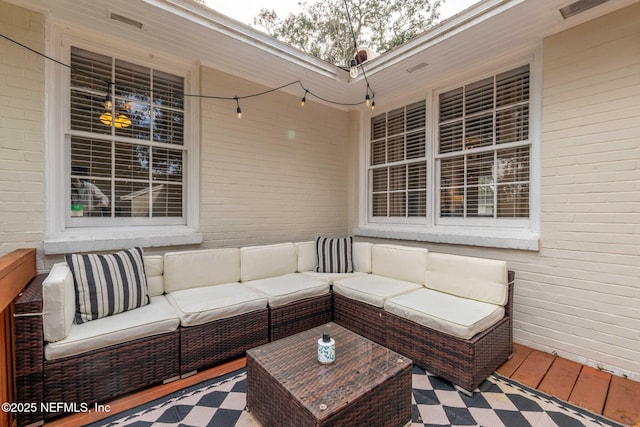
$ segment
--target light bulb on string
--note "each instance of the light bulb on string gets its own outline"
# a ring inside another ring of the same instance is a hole
[[[242,118],[242,112],[239,104],[239,100],[238,97],[234,97],[235,101],[236,99],[237,107],[236,111],[237,115],[237,118],[240,119]]]
[[[306,95],[308,92],[309,91],[305,89],[305,93],[302,99],[301,100],[301,107],[305,107],[304,106],[306,102]]]
[[[113,106],[112,102],[111,87],[112,83],[111,82],[107,82],[107,91],[103,105],[104,105],[105,110],[111,110]]]
[[[351,61],[350,66],[350,75],[352,78],[356,78],[358,75],[357,61],[354,57]]]
[[[371,105],[371,109],[372,111],[375,110],[375,101],[372,101]]]
[[[371,100],[369,95],[368,92],[365,96],[365,98],[366,106],[370,106]]]

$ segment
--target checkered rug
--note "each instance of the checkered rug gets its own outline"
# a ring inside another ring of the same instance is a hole
[[[450,383],[427,373],[414,365],[413,372],[413,399],[411,427],[463,426],[510,427],[569,427],[622,426],[614,422],[495,374],[485,380],[471,397],[457,392]],[[260,425],[245,409],[246,371],[242,369],[223,376],[189,387],[139,407],[114,415],[90,426],[169,426],[256,427]]]

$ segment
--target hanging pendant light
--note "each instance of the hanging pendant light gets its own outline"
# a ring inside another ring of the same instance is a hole
[[[126,115],[119,112],[114,112],[112,115],[113,107],[114,107],[111,94],[112,90],[112,82],[107,82],[107,93],[103,105],[106,111],[100,115],[99,119],[104,125],[108,126],[112,126],[116,128],[126,128],[131,126],[132,122]]]
[[[110,112],[104,112],[99,118],[102,124],[109,126],[112,126],[116,128],[125,128],[130,127],[132,123],[130,119],[126,115],[116,112],[115,115],[115,120]]]

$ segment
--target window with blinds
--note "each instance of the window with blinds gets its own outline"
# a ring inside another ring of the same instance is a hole
[[[439,217],[484,218],[529,218],[530,153],[529,122],[530,99],[529,94],[530,79],[529,65],[521,67],[439,94],[439,122],[436,164],[439,174]]]
[[[371,118],[370,160],[369,166],[370,200],[370,215],[375,218],[394,217],[426,217],[427,209],[427,171],[426,148],[426,101],[421,101]]]
[[[183,174],[186,156],[184,140],[184,78],[79,48],[71,47],[70,99],[70,128],[68,137],[70,147],[72,222],[77,216],[122,217],[157,218],[183,220],[185,215],[183,202],[184,186]],[[103,199],[98,193],[105,195],[108,203],[96,203]],[[108,94],[111,101],[109,106],[105,101]]]

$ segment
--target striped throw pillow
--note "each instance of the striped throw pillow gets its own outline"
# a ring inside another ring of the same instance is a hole
[[[65,256],[66,261],[72,272],[75,286],[76,306],[75,323],[79,324],[137,308],[149,303],[146,275],[144,269],[142,248],[137,247],[128,250],[110,254],[69,254]]]
[[[317,264],[314,271],[326,273],[349,273],[353,272],[352,254],[352,237],[336,238],[316,237],[315,242],[317,257]]]

